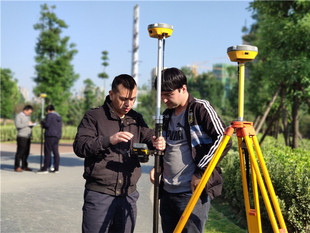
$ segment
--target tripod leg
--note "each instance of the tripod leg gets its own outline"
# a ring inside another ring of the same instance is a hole
[[[245,161],[242,148],[242,138],[238,136],[238,143],[239,153],[241,172],[243,189],[244,199],[245,204],[247,221],[248,229],[249,233],[260,233],[262,232],[261,225],[261,221],[259,209],[258,194],[256,193],[255,195],[255,189],[257,193],[257,184],[255,183],[256,179],[255,174],[254,176],[253,171],[251,172],[252,176],[252,183],[254,196],[255,210],[254,212],[250,207],[250,203],[248,187],[247,182],[245,165]],[[253,170],[252,167],[251,165],[251,169]]]
[[[257,216],[258,228],[259,232],[262,232],[261,217],[260,211],[259,196],[258,192],[257,179],[253,165],[251,164],[250,168],[251,168],[252,185],[253,191],[253,196],[255,211],[257,212],[253,213]]]
[[[254,134],[253,138],[254,146],[257,153],[257,158],[258,156],[259,161],[263,174],[264,175],[267,187],[270,194],[271,199],[281,228],[286,230],[287,233],[287,230],[286,225],[276,196],[268,171],[265,164],[261,150],[259,144],[257,137]]]
[[[244,136],[250,156],[250,161],[251,163],[254,168],[258,181],[258,182],[262,195],[268,214],[272,227],[274,232],[279,232],[279,230],[270,201],[266,189],[262,176],[260,172],[258,164],[256,160],[253,148],[252,142],[249,137],[250,136]],[[270,181],[270,180],[268,182],[272,183]],[[287,231],[285,227],[286,233]],[[246,134],[247,133],[243,134],[246,135]]]
[[[196,204],[211,175],[221,156],[231,136],[225,135],[215,153],[213,157],[203,175],[200,181],[184,211],[174,231],[174,233],[181,233],[186,223]]]

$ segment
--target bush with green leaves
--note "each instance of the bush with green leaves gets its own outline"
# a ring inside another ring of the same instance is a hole
[[[280,206],[285,221],[289,232],[298,232],[305,233],[310,231],[310,184],[309,180],[310,174],[310,140],[304,140],[302,146],[297,149],[293,149],[285,145],[282,139],[277,140],[271,137],[267,137],[261,147],[263,155],[270,178],[275,190]],[[246,218],[244,203],[239,156],[236,137],[233,137],[234,142],[234,146],[220,164],[223,170],[224,181],[223,192],[223,198],[230,202],[232,207],[239,211],[239,215]],[[265,206],[259,191],[260,199],[261,213],[264,230],[264,232],[272,232]],[[251,184],[250,186],[250,198],[252,198]]]
[[[16,139],[17,131],[14,125],[1,125],[0,136],[0,141],[2,142],[11,141],[15,141]],[[64,125],[62,128],[62,136],[61,140],[67,140],[71,141],[74,140],[77,131],[77,127],[75,126],[70,126]],[[32,142],[40,142],[41,140],[41,127],[39,126],[34,126],[32,132]]]

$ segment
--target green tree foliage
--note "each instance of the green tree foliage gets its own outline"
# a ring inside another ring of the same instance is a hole
[[[245,40],[258,47],[259,53],[256,62],[250,64],[251,68],[251,73],[250,78],[253,92],[252,92],[250,109],[258,113],[262,113],[264,108],[279,85],[281,85],[283,94],[282,101],[284,108],[286,106],[292,110],[288,113],[293,135],[292,147],[298,147],[299,128],[300,110],[304,105],[309,104],[310,94],[310,1],[304,1],[296,0],[294,1],[253,1],[250,6],[254,13],[254,17],[258,22],[252,26],[249,34],[244,37]],[[280,99],[273,108],[273,113],[280,104]]]
[[[69,101],[70,104],[68,105],[67,124],[69,125],[76,126],[76,128],[79,124],[85,112],[84,111],[84,103],[83,99],[76,98],[76,96],[70,96]]]
[[[193,79],[194,78],[194,74],[191,68],[189,67],[181,67],[182,72],[184,73],[188,80],[189,79]]]
[[[149,127],[155,129],[155,122],[153,118],[156,114],[156,93],[155,89],[153,89],[149,91],[147,91],[146,87],[142,87],[142,88],[145,92],[143,94],[139,93],[139,103],[136,110],[137,111],[142,115],[145,121]],[[162,108],[161,109],[163,110],[165,106],[162,106],[165,104],[161,104]]]
[[[17,80],[13,79],[13,75],[10,69],[4,69],[0,68],[1,83],[0,88],[1,86],[1,97],[0,101],[1,109],[1,118],[6,118],[10,119],[13,118],[14,112],[14,106],[19,102],[20,98],[20,96],[17,84]]]
[[[97,86],[95,89],[96,100],[95,105],[96,106],[102,106],[104,102],[106,97],[105,92],[105,90],[103,90],[99,87]],[[107,94],[108,96],[108,93]]]
[[[103,72],[98,74],[98,77],[104,80],[104,92],[106,88],[105,81],[105,80],[109,78],[108,74],[105,71],[107,66],[109,65],[108,60],[109,60],[108,55],[108,51],[102,51],[102,55],[101,58],[103,62],[102,61],[103,68]]]
[[[215,108],[220,109],[222,105],[222,100],[224,96],[224,86],[221,81],[216,79],[216,78],[212,72],[208,72],[210,73],[203,73],[194,78],[188,79],[188,91],[196,98],[208,100]]]
[[[181,69],[186,76],[188,81],[188,90],[194,97],[208,100],[215,107],[217,111],[221,116],[226,125],[229,125],[232,120],[236,118],[238,111],[238,81],[237,77],[238,73],[237,66],[233,65],[223,68],[227,73],[227,77],[224,77],[224,80],[215,77],[214,72],[205,73],[195,76],[190,68],[186,67],[182,67]]]
[[[104,91],[102,90],[93,83],[91,79],[87,79],[83,81],[85,85],[84,94],[83,98],[80,98],[71,94],[69,101],[67,118],[68,118],[67,124],[69,125],[78,126],[83,116],[86,112],[92,108],[100,106],[102,106],[105,100]]]
[[[85,86],[84,93],[84,108],[83,108],[85,112],[92,108],[96,106],[96,100],[95,85],[92,81],[91,79],[87,79],[85,80],[84,81]]]
[[[0,136],[0,142],[16,141],[17,131],[15,126],[14,123],[13,124],[9,124],[2,126],[1,125]],[[78,127],[74,126],[63,125],[62,130],[62,136],[61,140],[68,140],[73,141],[76,135],[77,129],[77,128]],[[41,140],[41,128],[39,127],[33,127],[32,132],[32,142],[40,142]]]
[[[310,140],[303,140],[302,147],[293,149],[285,145],[283,137],[279,137],[277,140],[272,137],[267,137],[265,142],[261,147],[268,172],[277,196],[284,219],[289,232],[296,232],[307,233],[310,229],[310,194],[309,190],[310,162],[309,158]],[[242,184],[239,155],[237,145],[237,138],[233,137],[234,142],[232,148],[221,162],[220,165],[223,171],[223,175],[224,183],[222,197],[230,203],[231,208],[235,209],[240,213],[235,217],[246,218],[245,210]],[[263,232],[273,232],[271,228],[270,221],[260,192],[259,192],[262,220]],[[249,186],[250,198],[252,201],[252,185]],[[245,218],[243,222],[246,223]]]
[[[78,76],[74,71],[73,66],[71,62],[77,51],[74,44],[69,44],[69,36],[61,37],[62,30],[68,27],[64,21],[57,18],[56,14],[52,11],[57,7],[53,6],[49,7],[46,3],[45,5],[41,5],[41,15],[39,23],[35,24],[34,29],[40,32],[35,48],[36,54],[35,60],[37,64],[35,65],[36,75],[34,79],[37,85],[34,89],[34,93],[38,95],[43,92],[47,94],[46,100],[47,104],[53,104],[57,110],[62,116],[64,121],[67,122],[68,102],[70,94],[70,89],[78,78]]]
[[[225,102],[225,106],[223,110],[223,114],[226,116],[230,117],[230,120],[236,119],[238,115],[238,89],[239,87],[238,82],[238,78],[236,77],[238,73],[236,67],[232,67],[235,69],[231,69],[231,66],[230,68],[228,68],[235,72],[234,73],[234,74],[228,78],[227,85],[225,88],[226,94]],[[248,120],[248,115],[250,115],[246,112],[245,111],[245,116]],[[245,89],[245,96],[247,92],[247,89]]]

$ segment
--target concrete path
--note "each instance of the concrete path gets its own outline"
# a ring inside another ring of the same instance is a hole
[[[40,158],[41,144],[32,144],[29,159],[28,158],[29,166],[34,172],[15,172],[13,168],[16,149],[16,144],[12,143],[0,143],[1,159],[1,232],[8,233],[70,233],[81,232],[82,207],[83,203],[84,180],[82,176],[83,172],[83,159],[78,158],[73,152],[72,148],[72,144],[64,144],[60,145],[60,152],[61,156],[60,167],[60,173],[56,174],[38,174],[34,173],[40,168]],[[149,172],[154,165],[152,156],[150,161],[142,165],[142,176],[138,184],[138,189],[140,196],[138,203],[138,215],[135,233],[147,233],[152,232],[153,226],[153,188],[149,180]],[[159,232],[161,232],[161,228],[159,223]]]

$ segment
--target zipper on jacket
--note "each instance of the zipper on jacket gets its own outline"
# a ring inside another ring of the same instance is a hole
[[[124,129],[124,123],[123,119],[120,119],[119,123],[120,121],[120,131],[123,131]]]

